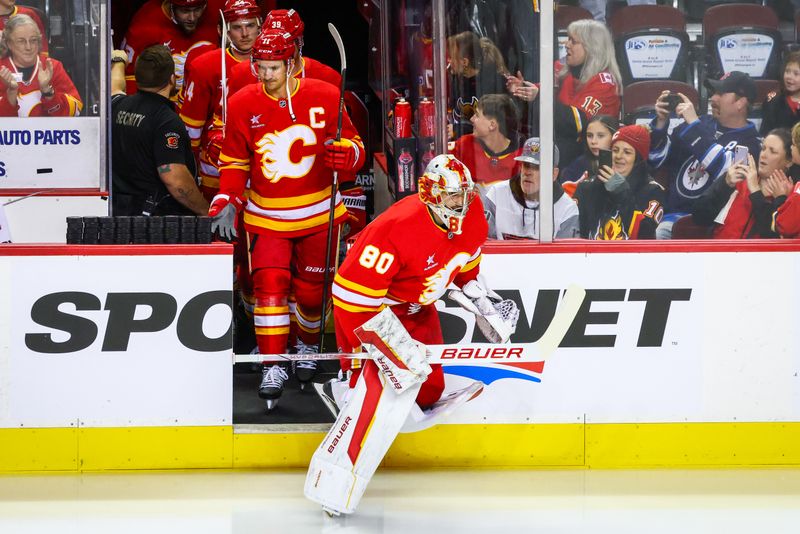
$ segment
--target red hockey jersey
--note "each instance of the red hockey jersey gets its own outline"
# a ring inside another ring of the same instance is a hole
[[[294,75],[296,79],[309,78],[325,81],[332,84],[338,88],[341,83],[341,74],[328,66],[318,61],[308,57],[301,56],[302,68]],[[229,86],[231,96],[247,85],[258,82],[256,77],[253,73],[249,62],[243,62],[233,68]]]
[[[521,154],[521,148],[512,143],[506,151],[498,154],[490,152],[473,134],[468,134],[459,138],[455,143],[451,152],[458,159],[470,170],[473,180],[482,186],[487,186],[493,183],[509,179],[519,173],[520,163],[514,159]]]
[[[83,106],[80,96],[72,81],[67,74],[61,62],[51,58],[53,73],[51,84],[55,95],[48,99],[43,98],[38,80],[38,70],[43,62],[48,61],[47,55],[40,55],[39,62],[35,68],[28,82],[20,82],[16,108],[7,100],[5,91],[0,92],[0,116],[9,117],[55,117],[76,116],[80,114]],[[14,72],[18,71],[10,57],[0,59],[0,68],[5,67]]]
[[[221,175],[220,194],[243,195],[248,178],[250,182],[244,220],[247,231],[255,233],[279,232],[284,237],[307,235],[326,228],[329,214],[332,171],[324,165],[324,141],[336,136],[338,112],[339,90],[332,85],[319,80],[301,79],[291,96],[291,103],[297,122],[291,122],[287,99],[276,99],[267,94],[262,84],[252,84],[229,98],[226,134],[219,160]],[[351,139],[364,154],[363,143],[345,112],[342,128],[342,138]],[[335,224],[344,222],[347,212],[338,191],[335,212]]]
[[[190,35],[185,34],[172,20],[170,14],[169,0],[149,0],[135,13],[122,44],[128,55],[128,64],[126,69],[127,93],[132,95],[137,90],[134,74],[135,62],[142,50],[152,45],[163,44],[169,48],[175,62],[175,70],[179,92],[183,84],[185,63],[189,53],[202,47],[212,48],[218,46],[220,39],[217,27],[219,11],[224,6],[224,0],[209,0],[206,9],[195,31]]]
[[[28,15],[32,18],[38,27],[42,35],[42,39],[39,52],[48,55],[48,40],[44,25],[37,12],[28,7],[22,6],[14,6],[14,7],[11,13],[7,15],[0,15],[0,32],[3,31],[7,22],[10,17],[20,14]]]
[[[451,281],[460,286],[478,276],[482,246],[488,236],[488,227],[479,197],[473,201],[463,222],[461,234],[448,237],[448,231],[436,224],[427,206],[416,196],[409,196],[396,203],[367,226],[361,233],[335,276],[332,291],[337,330],[336,335],[340,348],[346,352],[355,350],[361,344],[352,331],[385,307],[404,303],[428,305],[442,297]]]
[[[562,80],[559,95],[560,102],[565,105],[578,107],[584,111],[589,118],[599,115],[606,115],[618,118],[620,110],[620,97],[618,93],[618,88],[611,74],[607,72],[601,72],[583,85],[579,85],[580,81],[569,74]]]

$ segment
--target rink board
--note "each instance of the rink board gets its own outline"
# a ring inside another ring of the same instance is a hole
[[[587,289],[590,301],[575,319],[563,344],[538,371],[496,366],[477,371],[459,366],[446,367],[448,389],[481,378],[488,386],[445,424],[422,432],[400,435],[385,460],[386,466],[471,467],[559,466],[574,467],[800,465],[800,402],[798,329],[798,287],[793,275],[800,266],[800,244],[792,242],[736,244],[700,242],[689,245],[660,244],[634,249],[628,244],[604,246],[581,244],[488,246],[482,269],[491,286],[519,303],[522,311],[514,342],[534,341],[548,322],[560,291],[573,283]],[[7,297],[0,306],[0,471],[280,467],[304,467],[324,434],[268,429],[263,433],[238,433],[231,425],[232,396],[230,348],[219,348],[231,310],[218,297],[230,289],[230,247],[51,247],[46,254],[36,247],[3,248],[0,258],[0,289]],[[478,339],[472,319],[443,302],[440,309],[448,344]],[[80,349],[63,350],[72,330]],[[72,296],[63,303],[54,298],[66,293]]]

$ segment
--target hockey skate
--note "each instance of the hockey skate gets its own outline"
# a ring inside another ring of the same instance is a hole
[[[340,369],[338,378],[331,379],[322,384],[314,384],[315,389],[323,402],[330,411],[334,418],[338,417],[338,413],[343,409],[347,402],[350,393],[349,380]]]
[[[445,419],[461,406],[467,402],[475,398],[481,394],[485,386],[481,381],[476,381],[463,388],[453,391],[445,395],[434,404],[422,410],[415,403],[412,408],[403,426],[400,430],[400,433],[408,433],[421,431],[441,423]]]
[[[279,365],[273,365],[269,367],[265,366],[263,370],[263,374],[262,381],[259,388],[259,397],[266,400],[267,411],[271,411],[277,404],[283,392],[285,380],[288,380],[288,375],[285,369]]]
[[[307,384],[312,382],[317,370],[317,360],[294,360],[292,363],[293,371],[297,378],[300,385],[301,390],[305,390]],[[314,345],[308,345],[298,339],[296,346],[296,354],[302,355],[305,354],[318,354],[318,347]]]

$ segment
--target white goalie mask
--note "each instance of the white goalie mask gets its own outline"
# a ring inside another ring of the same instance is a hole
[[[422,202],[428,205],[431,209],[447,226],[450,233],[457,235],[461,233],[463,220],[467,213],[470,205],[477,193],[469,169],[451,154],[443,154],[432,159],[427,166],[423,175],[419,178],[418,193]]]

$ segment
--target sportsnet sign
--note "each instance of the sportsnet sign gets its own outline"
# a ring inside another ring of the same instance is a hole
[[[8,289],[0,318],[0,340],[8,340],[0,355],[0,370],[3,374],[0,398],[0,427],[90,427],[230,425],[231,419],[232,378],[231,373],[231,270],[229,246],[196,246],[181,255],[149,255],[147,251],[158,247],[102,247],[109,250],[127,251],[127,255],[84,255],[0,256]]]
[[[100,121],[96,118],[86,117],[53,118],[27,117],[23,118],[0,118],[0,189],[99,188],[105,187],[101,184],[99,131]]]

